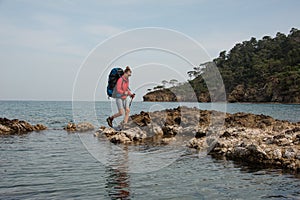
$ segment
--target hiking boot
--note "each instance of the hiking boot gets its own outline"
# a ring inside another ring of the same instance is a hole
[[[112,117],[108,117],[106,120],[109,126],[112,127],[113,127],[112,121],[113,123],[113,118]]]

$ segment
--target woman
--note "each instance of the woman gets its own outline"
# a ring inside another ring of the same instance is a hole
[[[107,118],[108,125],[113,128],[113,124],[112,123],[114,119],[118,117],[123,115],[125,109],[124,125],[125,124],[128,122],[130,110],[130,102],[132,97],[132,100],[135,96],[129,89],[129,76],[130,78],[132,72],[129,66],[127,66],[122,77],[118,79],[115,90],[116,94],[116,102],[118,110],[118,113],[117,113],[112,116]]]

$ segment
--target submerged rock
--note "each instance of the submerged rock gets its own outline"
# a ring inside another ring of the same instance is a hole
[[[38,131],[47,129],[47,127],[41,124],[33,125],[29,124],[28,122],[16,119],[10,120],[6,118],[0,118],[0,135],[7,135],[22,134],[34,131]]]

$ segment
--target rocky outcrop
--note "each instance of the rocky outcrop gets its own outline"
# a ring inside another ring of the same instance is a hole
[[[220,137],[214,139],[214,144],[209,153],[214,156],[243,162],[256,165],[271,166],[276,166],[300,171],[300,151],[299,144],[300,130],[299,126],[289,126],[289,129],[280,131],[273,131],[268,128],[264,129],[258,128],[242,127],[224,128],[220,133]],[[192,148],[201,149],[207,148],[207,138],[203,137],[204,138],[194,138],[189,142],[188,146]]]
[[[88,122],[82,122],[77,124],[70,122],[64,127],[64,131],[65,130],[69,132],[83,132],[90,131],[95,129],[94,125]]]
[[[176,95],[169,90],[167,89],[163,89],[165,90],[159,90],[147,93],[147,94],[143,96],[143,100],[145,101],[156,102],[172,102],[177,101]]]
[[[34,131],[38,131],[47,129],[47,127],[41,124],[33,125],[32,125],[25,121],[16,119],[11,120],[6,118],[0,118],[0,135],[8,135],[23,134]]]
[[[226,99],[222,95],[222,91],[216,91],[209,93],[206,89],[200,92],[192,91],[185,91],[184,89],[180,89],[181,86],[178,86],[171,89],[163,89],[147,93],[144,97],[143,96],[144,101],[152,101],[171,102],[175,101],[188,102],[193,102],[197,101],[200,102],[223,101],[227,100],[227,101],[232,103],[239,102],[266,102],[291,103],[300,104],[300,95],[299,86],[295,86],[290,88],[285,88],[284,90],[280,87],[278,78],[270,78],[265,84],[261,84],[253,86],[245,84],[241,84],[237,85],[231,89],[227,88]],[[214,94],[218,94],[221,96],[210,96]],[[198,97],[191,97],[195,95]],[[180,92],[175,92],[179,90]]]
[[[153,112],[142,112],[139,114],[131,116],[131,120],[123,130],[117,131],[111,128],[101,127],[95,134],[95,136],[108,138],[111,142],[116,143],[136,144],[137,143],[150,143],[154,145],[164,145],[178,141],[180,145],[184,144],[189,147],[197,149],[200,151],[206,151],[213,156],[218,157],[245,162],[251,164],[267,166],[273,166],[295,170],[300,170],[300,122],[294,123],[274,119],[268,116],[243,113],[230,114],[213,111],[201,110],[196,108],[178,107],[179,108]]]

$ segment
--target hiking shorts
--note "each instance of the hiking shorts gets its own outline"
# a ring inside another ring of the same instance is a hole
[[[129,105],[131,100],[129,96],[127,96],[126,99],[118,98],[116,98],[116,102],[118,110],[122,110],[130,107]]]

